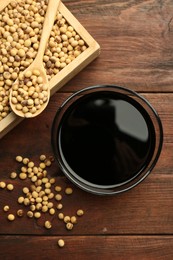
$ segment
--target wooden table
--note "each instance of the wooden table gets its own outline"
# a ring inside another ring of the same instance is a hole
[[[76,259],[152,259],[172,259],[173,251],[173,138],[172,130],[173,118],[173,1],[145,0],[112,1],[108,0],[100,1],[64,0],[63,2],[68,8],[99,43],[101,47],[101,53],[99,57],[81,72],[52,97],[47,109],[39,117],[22,121],[17,127],[0,140],[0,179],[7,183],[12,182],[14,186],[14,191],[0,190],[0,259]],[[3,210],[3,205],[10,205],[11,212],[15,212],[20,206],[16,201],[21,192],[22,187],[27,183],[18,179],[11,181],[9,177],[10,172],[19,169],[19,165],[15,160],[15,156],[20,154],[37,162],[40,154],[52,155],[51,140],[51,128],[52,122],[58,108],[67,97],[72,93],[85,87],[99,84],[114,84],[127,87],[138,92],[148,99],[158,112],[163,123],[164,141],[162,152],[159,161],[150,175],[138,186],[128,192],[112,197],[102,197],[86,193],[71,184],[62,174],[56,161],[48,170],[49,176],[55,176],[57,182],[63,189],[68,186],[73,187],[73,194],[69,196],[63,194],[63,212],[67,215],[74,215],[78,208],[82,208],[85,213],[71,231],[66,230],[65,225],[57,218],[57,214],[51,217],[52,221],[52,229],[46,230],[43,226],[43,220],[29,219],[25,216],[20,219],[16,217],[15,222],[9,222],[6,218],[7,214]],[[58,248],[57,242],[60,237],[66,242],[64,248]]]

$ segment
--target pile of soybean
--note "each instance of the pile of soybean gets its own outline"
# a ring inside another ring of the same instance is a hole
[[[76,209],[76,214],[72,216],[66,215],[63,212],[63,204],[62,187],[56,183],[57,181],[56,179],[48,175],[47,167],[50,167],[54,160],[53,156],[47,156],[43,154],[39,156],[39,162],[37,166],[33,161],[28,158],[19,155],[15,157],[16,161],[23,165],[20,168],[19,172],[15,171],[11,171],[9,178],[11,181],[0,181],[0,190],[6,190],[11,192],[16,188],[12,181],[17,179],[20,181],[28,180],[27,185],[22,187],[21,194],[17,199],[18,209],[16,209],[16,213],[12,212],[9,204],[3,205],[3,210],[8,221],[13,221],[17,218],[27,217],[29,219],[40,219],[46,212],[50,216],[57,215],[57,217],[61,222],[65,224],[66,229],[70,231],[77,223],[79,217],[83,216],[85,210],[81,209]],[[52,229],[52,224],[50,218],[45,219],[43,227],[47,229]],[[73,193],[73,189],[70,187],[66,187],[63,193],[67,196],[69,196]],[[58,244],[61,247],[63,247],[65,243],[63,239],[59,239]],[[20,207],[20,205],[24,205],[24,207]],[[12,199],[10,197],[9,201]]]

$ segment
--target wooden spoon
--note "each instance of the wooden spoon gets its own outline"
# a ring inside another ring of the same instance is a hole
[[[13,0],[0,0],[0,13],[9,3]]]
[[[11,108],[15,114],[16,114],[21,117],[34,117],[40,114],[46,107],[49,101],[50,97],[50,89],[48,80],[47,75],[45,69],[43,65],[43,58],[45,50],[54,22],[57,11],[60,1],[61,0],[49,0],[47,10],[45,17],[42,33],[38,51],[37,55],[34,60],[26,70],[20,73],[23,75],[28,71],[38,70],[43,80],[43,86],[48,86],[46,92],[47,90],[47,101],[41,105],[41,107],[34,113],[28,113],[26,114],[21,111],[16,109],[16,105],[12,103],[13,91],[13,86],[10,92],[10,96],[9,100]],[[19,79],[17,79],[14,83],[15,85],[19,84]]]

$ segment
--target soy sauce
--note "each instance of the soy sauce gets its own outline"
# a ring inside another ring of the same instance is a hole
[[[102,91],[82,96],[69,107],[64,114],[60,128],[59,140],[61,149],[61,156],[67,168],[71,171],[73,175],[93,185],[110,186],[118,185],[125,182],[129,181],[140,173],[146,166],[154,149],[155,143],[155,131],[151,120],[149,116],[142,106],[129,96],[118,93],[114,93],[107,91]]]

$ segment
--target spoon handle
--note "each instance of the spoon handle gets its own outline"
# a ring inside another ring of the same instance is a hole
[[[0,0],[0,13],[9,3],[13,0]]]
[[[42,60],[45,50],[50,34],[54,23],[56,14],[59,6],[60,0],[49,0],[47,9],[43,26],[40,43],[36,58],[37,60],[42,62]]]

